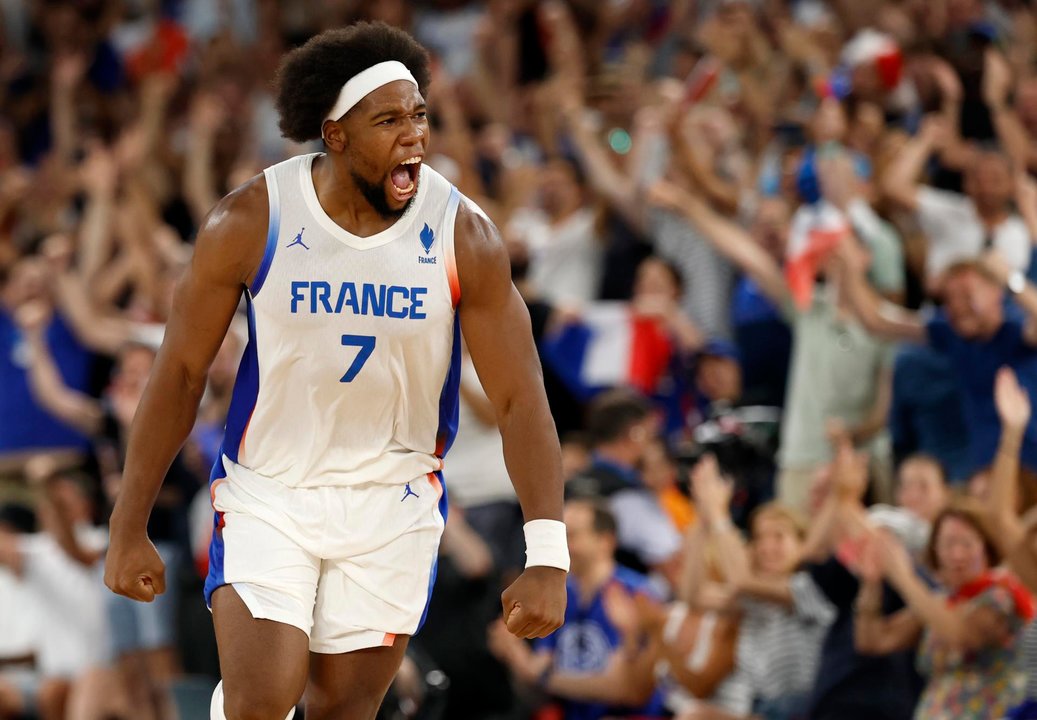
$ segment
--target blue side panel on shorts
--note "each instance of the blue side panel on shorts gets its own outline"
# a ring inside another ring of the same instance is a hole
[[[209,549],[209,563],[208,572],[204,586],[204,596],[207,607],[211,608],[211,601],[212,593],[218,588],[225,584],[224,567],[224,544],[222,530],[223,523],[221,513],[214,511],[213,529]],[[210,477],[210,487],[227,476],[223,461],[223,452],[222,448],[214,464]]]
[[[436,557],[434,558],[430,574],[427,598],[425,606],[420,621],[414,633],[418,633],[425,623],[427,616],[437,575],[438,565],[438,551]],[[449,504],[447,494],[446,486],[443,480],[442,472],[439,471],[435,473],[439,480],[443,491],[438,503],[438,508],[443,520],[445,528],[447,517]]]
[[[223,451],[233,462],[238,462],[239,449],[256,404],[259,388],[259,373],[255,314],[251,294],[246,294],[248,325],[248,342],[241,360],[236,378],[228,413],[223,445]]]
[[[436,453],[440,458],[445,457],[455,438],[458,426],[460,373],[461,369],[461,348],[460,325],[459,319],[455,311],[453,330],[453,344],[449,369],[442,389],[439,406],[439,427],[437,432]]]

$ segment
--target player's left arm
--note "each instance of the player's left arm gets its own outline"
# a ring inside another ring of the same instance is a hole
[[[541,369],[532,335],[529,313],[511,280],[509,257],[496,229],[489,220],[462,204],[458,211],[455,227],[455,254],[461,292],[458,310],[461,327],[479,378],[495,412],[503,442],[505,461],[527,522],[540,519],[560,521],[562,517],[563,490],[559,442],[546,397]],[[544,637],[562,625],[566,602],[565,572],[558,568],[533,564],[501,596],[508,630],[521,637]]]

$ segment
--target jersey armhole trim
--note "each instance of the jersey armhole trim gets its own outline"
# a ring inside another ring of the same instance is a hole
[[[280,211],[279,192],[276,175],[271,169],[264,170],[267,186],[269,209],[268,229],[264,254],[252,284],[248,289],[253,298],[259,293],[266,279],[276,251],[280,220]]]
[[[457,308],[461,295],[461,290],[456,261],[454,238],[457,211],[461,200],[461,195],[457,188],[452,186],[445,212],[444,225],[445,231],[444,246],[445,266],[453,307]]]

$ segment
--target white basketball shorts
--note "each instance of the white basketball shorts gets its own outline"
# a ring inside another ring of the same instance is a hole
[[[297,627],[308,635],[311,652],[334,654],[393,644],[396,635],[413,635],[423,622],[435,577],[436,558],[446,516],[446,500],[440,473],[431,473],[403,484],[369,483],[345,487],[291,488],[223,459],[226,477],[214,479],[211,488],[216,517],[204,598],[211,609],[212,592],[224,585],[232,585],[255,618],[272,620]]]

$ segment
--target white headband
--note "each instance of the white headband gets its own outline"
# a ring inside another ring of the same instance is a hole
[[[346,82],[343,86],[334,105],[324,120],[337,120],[343,116],[365,97],[375,90],[391,82],[403,80],[413,83],[418,88],[418,83],[404,64],[397,61],[386,61],[372,66],[359,73]]]

